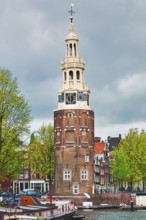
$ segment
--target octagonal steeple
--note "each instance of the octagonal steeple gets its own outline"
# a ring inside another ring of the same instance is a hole
[[[84,71],[85,65],[83,59],[81,59],[79,55],[78,44],[79,40],[78,37],[75,32],[75,27],[73,21],[73,14],[74,12],[71,4],[71,11],[68,11],[71,13],[70,20],[69,28],[69,32],[67,35],[65,40],[66,44],[66,52],[64,60],[61,64],[62,75],[63,77],[62,84],[62,88],[59,89],[58,94],[58,108],[61,109],[71,108],[82,109],[82,108],[86,109],[90,109],[89,104],[89,95],[90,91],[88,87],[85,82],[84,75]],[[67,99],[71,99],[68,102]]]

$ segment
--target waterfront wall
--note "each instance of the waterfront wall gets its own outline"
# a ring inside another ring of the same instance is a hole
[[[93,205],[107,204],[114,205],[122,205],[120,204],[126,205],[130,205],[131,201],[131,195],[128,193],[123,193],[119,194],[100,194],[96,196],[91,198],[91,200],[93,203]],[[133,201],[135,205],[136,203],[135,199],[134,198]]]
[[[82,198],[74,198],[74,201],[76,205],[82,205],[84,201],[92,202],[94,206],[102,204],[117,205],[129,205],[131,204],[131,200],[132,200],[134,205],[136,204],[136,198],[131,198],[131,194],[129,193],[122,193],[120,194],[101,194],[93,196],[92,195],[90,199]]]
[[[116,193],[110,194],[106,193],[104,194],[92,195],[91,198],[88,199],[84,196],[71,196],[73,197],[65,196],[58,196],[59,201],[60,200],[64,199],[68,200],[72,200],[77,206],[82,206],[83,202],[92,202],[94,206],[102,204],[117,205],[130,205],[132,200],[133,202],[133,204],[136,205],[136,197],[131,195],[130,193]]]

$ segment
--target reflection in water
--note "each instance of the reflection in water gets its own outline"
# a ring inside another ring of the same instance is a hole
[[[140,211],[132,211],[134,212],[126,211],[113,211],[101,210],[103,211],[99,210],[79,210],[78,213],[83,214],[85,216],[84,220],[146,220],[146,210]]]

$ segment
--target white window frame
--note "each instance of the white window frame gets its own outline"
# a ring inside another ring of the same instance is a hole
[[[24,179],[28,179],[29,178],[29,174],[28,170],[25,170],[24,173]]]
[[[86,170],[81,170],[81,180],[88,180],[88,171]]]
[[[103,185],[104,185],[105,179],[104,181],[104,177],[100,177],[100,184]]]
[[[85,155],[85,162],[89,162],[89,155]]]
[[[65,171],[64,169],[63,175],[63,179],[66,180],[71,180],[71,171],[66,169]]]
[[[73,194],[79,194],[79,185],[78,184],[74,184],[73,187]]]

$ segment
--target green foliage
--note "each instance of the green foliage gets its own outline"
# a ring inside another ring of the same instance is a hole
[[[143,130],[142,130],[139,136],[139,142],[137,148],[137,161],[136,159],[137,166],[138,171],[139,169],[140,176],[142,181],[145,182],[146,180],[146,132]]]
[[[112,166],[112,171],[115,181],[121,181],[125,180],[131,182],[131,187],[135,183],[141,181],[145,181],[146,179],[146,134],[144,130],[142,130],[139,134],[138,129],[134,128],[136,129],[130,129],[127,135],[121,140],[119,145],[117,149],[114,150],[113,155],[114,161],[113,159]]]
[[[31,135],[30,144],[28,148],[28,154],[29,162],[33,168],[32,171],[34,174],[37,173],[52,180],[52,179],[54,176],[54,129],[52,125],[51,124],[47,125],[45,125],[43,124],[39,130],[33,134]]]
[[[112,174],[114,178],[114,179],[116,182],[120,182],[122,184],[123,181],[125,180],[129,180],[131,171],[130,167],[128,163],[128,159],[126,154],[122,151],[118,150],[120,149],[115,149],[113,153],[113,155],[114,161],[113,159],[111,166],[112,164]]]
[[[16,80],[12,78],[12,75],[8,70],[0,68],[0,171],[1,169],[0,176],[0,181],[5,180],[11,180],[15,179],[19,172],[21,167],[22,156],[22,152],[20,152],[19,147],[22,142],[20,141],[22,136],[27,133],[28,133],[29,129],[29,123],[31,119],[30,116],[30,109],[27,102],[23,99],[25,98],[20,94]]]

